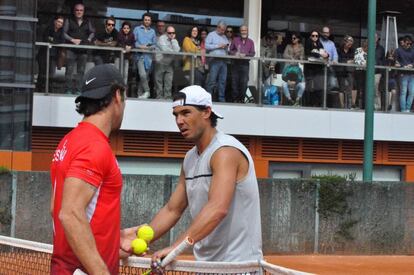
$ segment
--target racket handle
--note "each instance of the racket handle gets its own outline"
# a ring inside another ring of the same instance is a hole
[[[194,243],[193,239],[187,236],[179,245],[175,248],[161,261],[160,266],[163,268],[173,261],[177,256],[181,254],[184,250],[192,246]]]

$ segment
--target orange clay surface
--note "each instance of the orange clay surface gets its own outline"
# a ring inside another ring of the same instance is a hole
[[[265,260],[270,263],[292,269],[317,274],[330,274],[339,275],[343,274],[358,275],[407,274],[414,275],[414,256],[349,256],[327,255],[265,255]],[[25,270],[25,274],[49,274],[50,256],[40,253],[28,253],[24,254],[8,253],[1,252],[0,255],[0,274],[14,275],[21,274],[21,270]],[[181,255],[178,259],[192,260],[195,258],[191,255]],[[127,268],[123,268],[120,274],[137,274]]]
[[[300,255],[296,256],[276,255],[266,255],[265,259],[270,263],[297,270],[318,274],[333,274],[337,275],[342,274],[374,275],[387,274],[414,274],[414,256],[355,256],[321,255]]]
[[[288,268],[315,274],[352,275],[388,275],[401,274],[414,275],[414,256],[396,256],[392,255],[388,256],[350,256],[328,255],[265,255],[264,257],[267,262]],[[191,260],[195,257],[186,255],[178,257],[181,259]]]

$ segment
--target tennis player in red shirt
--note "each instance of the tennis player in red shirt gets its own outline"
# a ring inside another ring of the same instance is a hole
[[[76,111],[84,116],[83,120],[61,140],[54,154],[51,167],[51,180],[52,184],[51,203],[51,213],[53,217],[53,242],[54,246],[51,264],[51,274],[72,274],[77,268],[89,274],[118,274],[121,238],[120,223],[122,177],[116,160],[109,143],[109,136],[111,132],[119,129],[122,122],[125,105],[125,86],[122,76],[114,66],[110,64],[96,66],[86,73],[83,84],[81,95],[76,98]]]

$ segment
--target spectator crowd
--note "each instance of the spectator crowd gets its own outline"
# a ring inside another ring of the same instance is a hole
[[[79,93],[87,62],[92,61],[95,65],[107,63],[112,63],[122,70],[125,82],[130,84],[129,96],[141,98],[171,99],[174,92],[176,79],[181,79],[182,86],[193,83],[204,87],[216,101],[225,102],[246,103],[248,98],[257,100],[254,89],[248,87],[250,67],[250,58],[256,56],[256,46],[253,40],[249,38],[249,31],[246,25],[235,27],[229,26],[223,21],[219,21],[215,29],[209,32],[206,28],[191,26],[182,41],[178,41],[175,27],[159,19],[153,28],[152,14],[146,13],[142,16],[142,23],[134,27],[127,21],[122,22],[120,30],[116,30],[116,20],[113,16],[105,19],[102,31],[97,31],[89,18],[85,16],[85,5],[75,4],[71,17],[56,16],[52,23],[42,33],[42,41],[55,44],[92,45],[102,47],[122,47],[124,54],[121,59],[119,51],[78,48],[52,47],[49,53],[49,80],[60,68],[65,67],[65,82],[64,93],[75,94]],[[367,61],[368,41],[362,39],[358,48],[352,35],[345,35],[340,43],[336,44],[332,38],[331,29],[327,26],[322,26],[320,30],[312,30],[307,38],[298,32],[292,32],[285,34],[269,31],[260,41],[260,57],[266,58],[260,62],[264,100],[266,104],[322,107],[326,88],[329,107],[352,109],[363,109],[365,104],[365,68]],[[375,69],[375,90],[374,101],[376,110],[411,112],[414,95],[414,74],[407,70],[391,70],[386,78],[385,69]],[[405,36],[399,39],[399,47],[386,52],[380,44],[380,37],[376,35],[375,61],[376,65],[410,69],[414,64],[414,52],[411,36]],[[38,91],[44,90],[46,75],[46,50],[44,46],[38,52],[39,72],[37,82]],[[194,55],[177,55],[178,51]],[[284,59],[284,62],[276,62],[276,59]],[[268,101],[270,94],[274,98]]]

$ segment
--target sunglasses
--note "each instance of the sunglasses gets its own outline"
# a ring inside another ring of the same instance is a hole
[[[169,34],[175,34],[175,32],[166,32]]]
[[[109,23],[105,24],[108,26],[115,26],[115,24]]]

